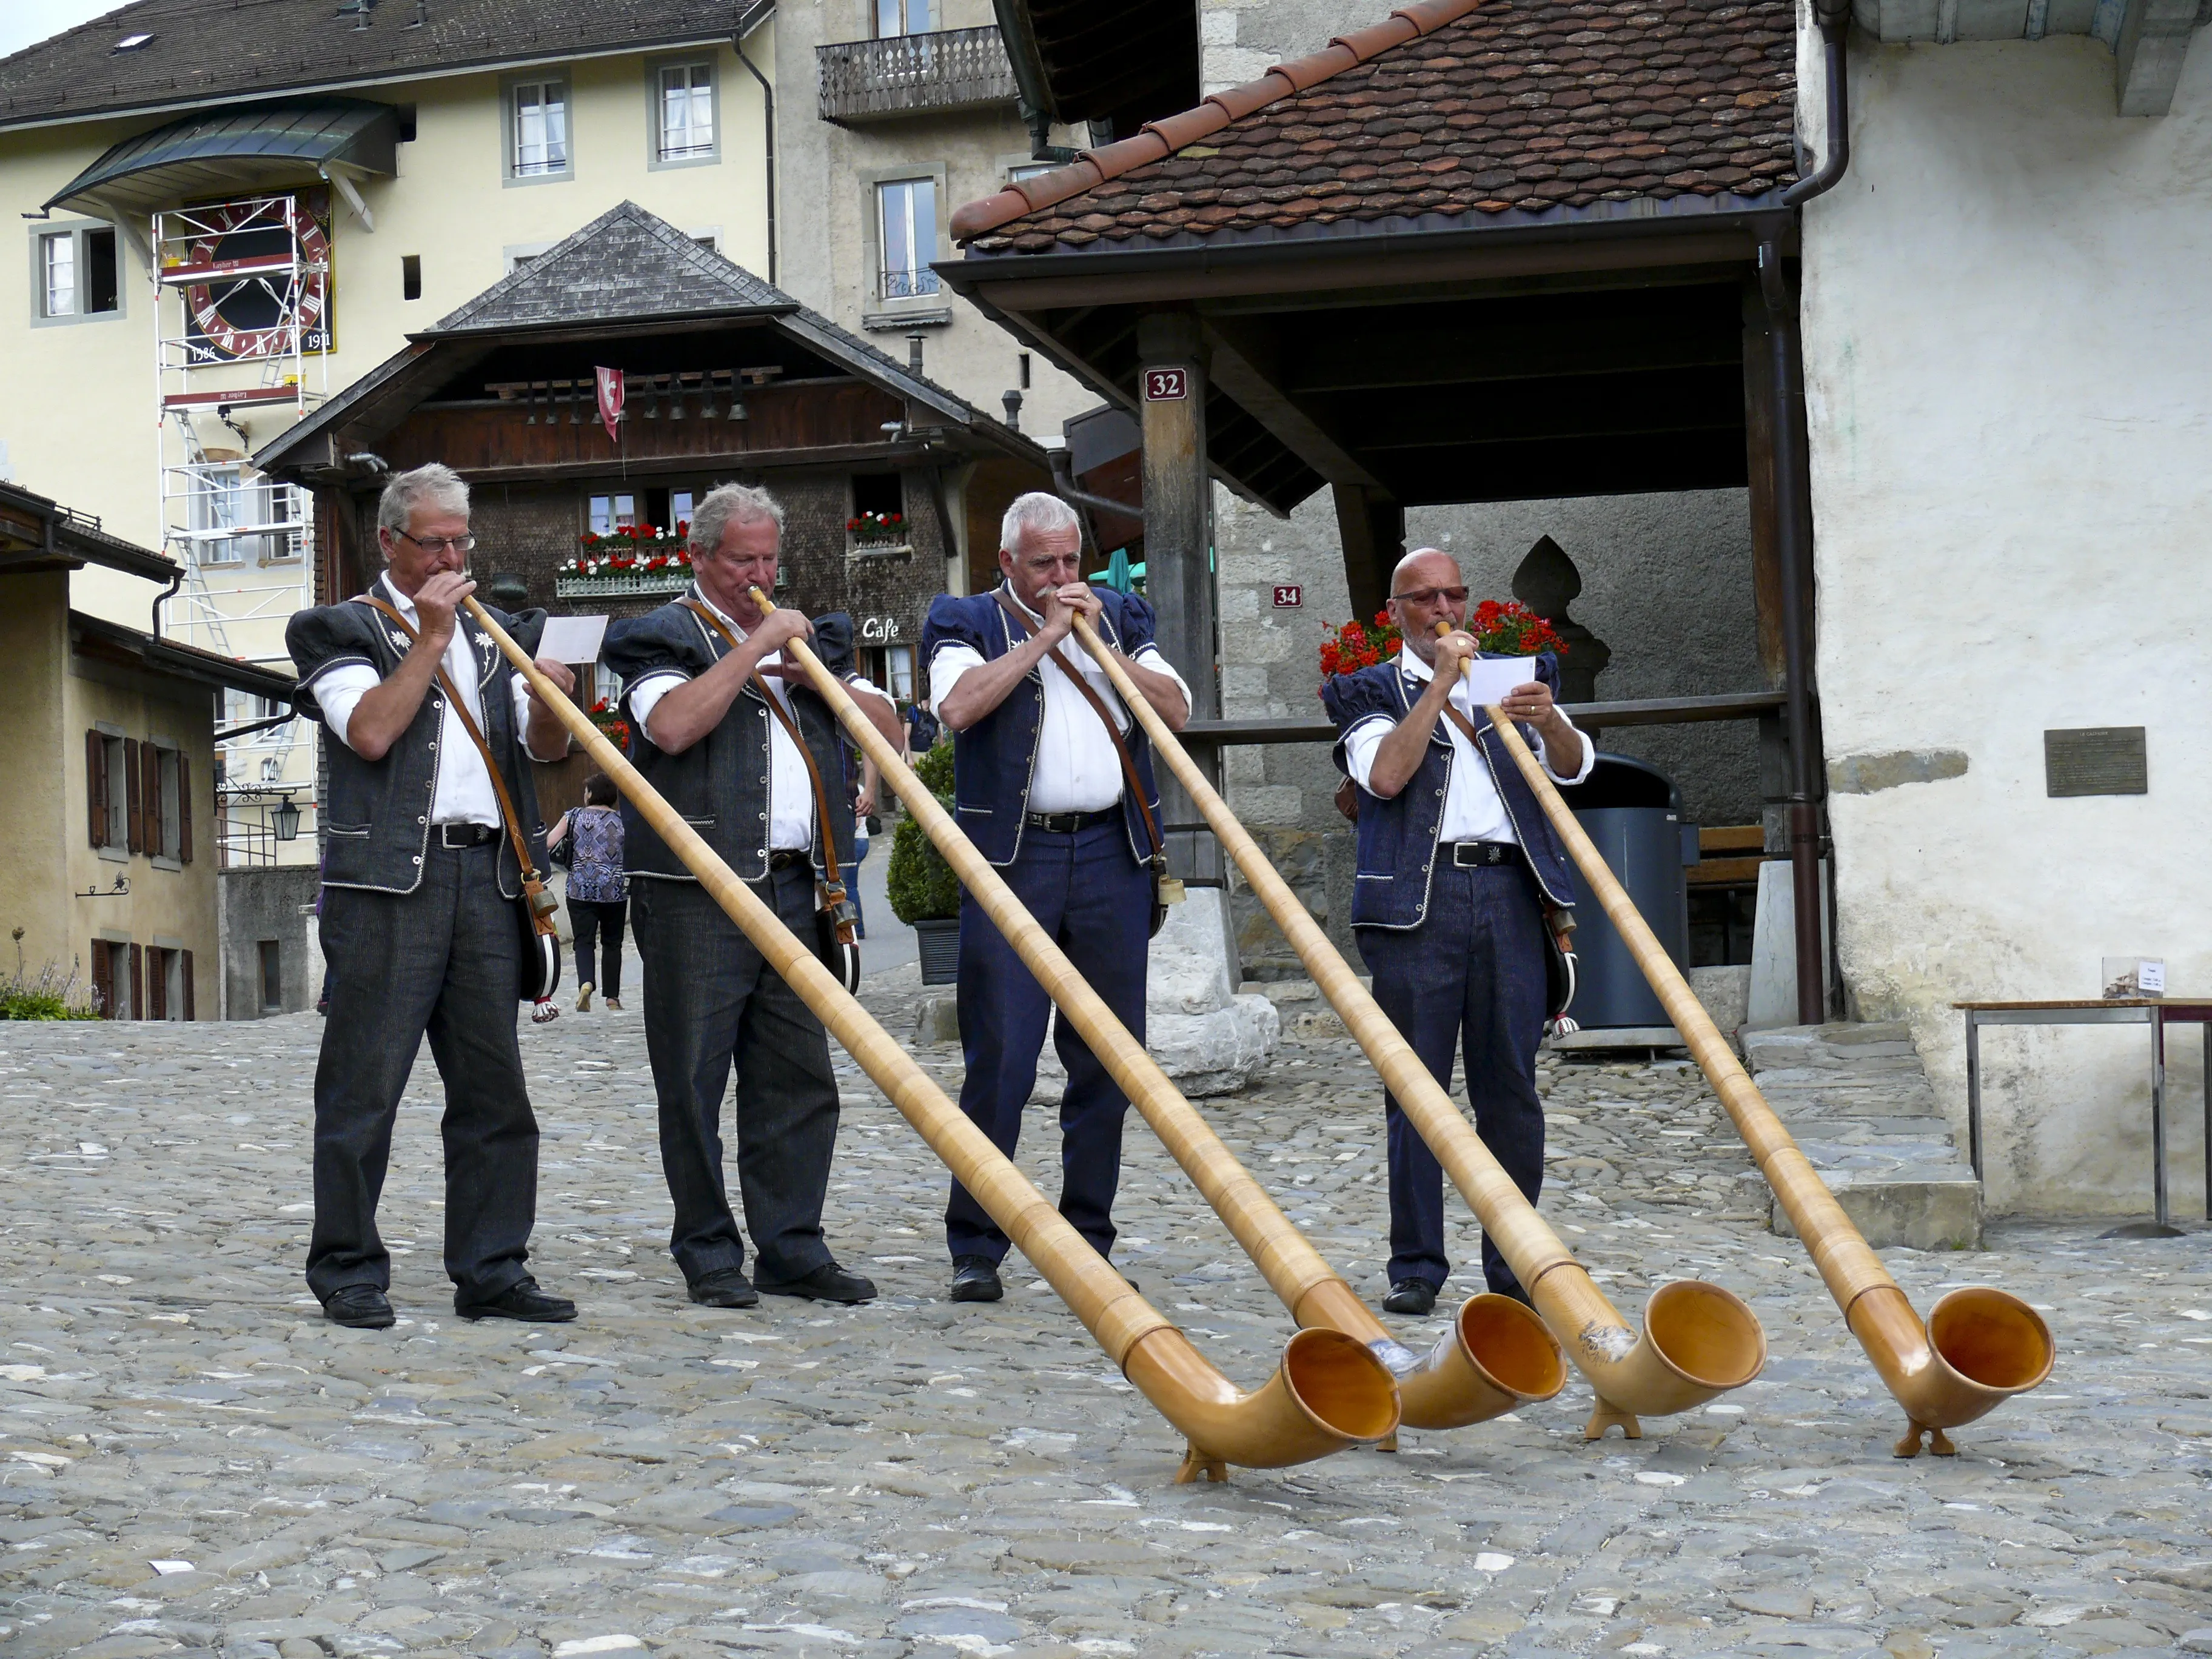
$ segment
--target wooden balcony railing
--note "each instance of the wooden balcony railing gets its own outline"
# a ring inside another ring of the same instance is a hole
[[[997,27],[986,27],[825,45],[817,49],[819,118],[837,124],[889,119],[915,114],[943,112],[1013,102],[1017,96],[1012,68]]]

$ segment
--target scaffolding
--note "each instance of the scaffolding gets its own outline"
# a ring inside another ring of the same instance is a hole
[[[326,229],[300,193],[263,195],[157,212],[152,216],[154,267],[158,288],[156,337],[159,439],[159,520],[166,550],[180,563],[185,580],[164,607],[163,629],[184,643],[263,665],[289,668],[282,644],[285,621],[313,601],[311,507],[305,491],[259,474],[246,459],[252,447],[239,416],[262,408],[295,420],[327,392],[330,256]],[[234,799],[252,799],[283,778],[302,726],[297,719],[244,733],[218,746],[217,764]],[[258,699],[227,692],[223,726],[251,726],[269,714]],[[266,827],[232,814],[226,801],[224,842],[258,843]],[[318,373],[318,390],[309,392],[309,358]]]

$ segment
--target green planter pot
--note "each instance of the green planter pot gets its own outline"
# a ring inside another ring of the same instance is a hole
[[[959,920],[956,917],[922,919],[910,924],[917,937],[921,983],[928,987],[954,984],[957,979]]]

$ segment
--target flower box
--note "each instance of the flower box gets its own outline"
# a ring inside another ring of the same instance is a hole
[[[690,586],[693,571],[687,566],[670,566],[656,571],[607,571],[594,574],[559,574],[556,580],[556,595],[562,599],[680,593]]]
[[[846,556],[848,561],[867,559],[911,559],[915,552],[913,545],[906,541],[874,541],[856,539],[848,546]]]

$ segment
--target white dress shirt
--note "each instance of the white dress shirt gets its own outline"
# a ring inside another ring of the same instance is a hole
[[[814,841],[814,795],[806,759],[778,720],[770,718],[769,850],[811,852]],[[666,692],[692,678],[679,670],[659,670],[644,676],[627,690],[630,710],[641,727],[647,727],[652,710]],[[746,632],[695,585],[689,596],[714,613],[740,642],[747,637]],[[760,678],[787,713],[792,708],[790,688],[782,676],[764,672]],[[865,678],[852,674],[843,683],[854,691],[883,695]],[[763,657],[757,667],[766,671],[783,661],[781,652]],[[834,793],[842,781],[824,773],[823,787]]]
[[[1094,710],[1048,657],[1040,661],[1044,706],[1026,811],[1039,812],[1097,811],[1114,805],[1124,793],[1124,778],[1115,749]],[[941,717],[942,704],[963,675],[986,660],[975,648],[959,642],[939,644],[928,665],[931,708]],[[1100,696],[1121,732],[1127,732],[1132,719],[1106,674],[1071,635],[1056,647]],[[1155,647],[1148,643],[1134,653],[1132,659],[1174,680],[1188,702],[1188,686]],[[1040,629],[1044,619],[1007,590],[1010,597]]]
[[[1481,841],[1517,844],[1518,839],[1486,759],[1449,718],[1439,716],[1437,728],[1447,734],[1455,751],[1438,833],[1439,842]],[[1364,789],[1369,787],[1376,752],[1397,722],[1377,714],[1363,720],[1345,734],[1346,757],[1352,778]],[[1553,768],[1540,736],[1531,747],[1547,775],[1561,785],[1581,782],[1594,767],[1595,750],[1586,735],[1583,736],[1581,765],[1574,775],[1562,775]],[[1464,679],[1453,688],[1449,703],[1480,730],[1487,717],[1475,705]],[[1401,651],[1396,663],[1400,673],[1425,685],[1434,678],[1431,666],[1411,651]]]
[[[501,822],[496,797],[482,756],[434,680],[428,693],[442,708],[437,744],[440,753],[431,810],[432,823],[469,823],[496,826]],[[329,731],[353,749],[349,724],[361,699],[383,681],[374,665],[349,662],[331,669],[314,682],[314,696]],[[457,621],[441,663],[481,730],[484,729],[476,642],[489,643],[465,613]],[[420,617],[413,600],[396,590],[387,573],[378,579],[378,595],[419,629]],[[531,696],[527,683],[518,674],[511,677],[516,729],[526,733]],[[410,644],[401,629],[392,629],[403,655]],[[392,629],[389,619],[378,615],[379,624]]]

